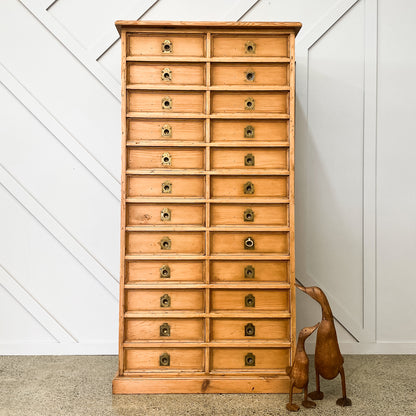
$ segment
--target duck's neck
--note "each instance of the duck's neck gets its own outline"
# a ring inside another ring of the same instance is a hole
[[[296,352],[304,352],[305,348],[304,350],[305,339],[300,337],[299,336],[296,350]]]
[[[322,320],[328,320],[326,321],[333,320],[332,310],[331,309],[328,301],[325,295],[323,295],[323,298],[321,302],[320,302],[322,310]]]

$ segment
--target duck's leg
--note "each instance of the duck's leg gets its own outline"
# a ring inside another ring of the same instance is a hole
[[[343,367],[344,366],[341,366],[340,371],[342,386],[342,393],[343,397],[338,399],[336,402],[336,404],[343,407],[347,406],[351,406],[352,404],[351,400],[346,396],[346,388],[345,373]]]
[[[292,402],[293,391],[294,383],[294,382],[291,378],[290,382],[289,395],[289,402],[286,406],[287,410],[294,412],[298,411],[299,410],[299,406],[293,403]]]
[[[323,392],[320,391],[320,384],[319,373],[316,367],[315,366],[316,376],[316,391],[309,393],[309,397],[313,400],[322,400],[324,396]]]
[[[306,408],[314,408],[316,407],[316,403],[312,401],[308,400],[308,386],[307,384],[304,388],[304,400],[302,401],[302,405]]]

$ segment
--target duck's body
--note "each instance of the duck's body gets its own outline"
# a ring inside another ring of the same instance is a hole
[[[289,402],[286,406],[289,411],[298,411],[300,407],[292,403],[293,386],[304,390],[304,399],[301,404],[305,407],[310,408],[317,406],[315,403],[307,399],[308,394],[307,390],[309,378],[308,376],[309,370],[309,360],[304,347],[305,340],[315,331],[319,324],[314,325],[316,326],[304,328],[300,331],[295,355],[293,365],[287,368],[286,371],[290,378]]]
[[[351,400],[346,395],[346,390],[345,375],[343,367],[344,360],[339,348],[333,315],[328,301],[323,291],[317,287],[303,287],[296,285],[299,289],[306,293],[314,299],[320,304],[322,311],[322,320],[319,326],[317,333],[315,355],[316,390],[308,395],[315,400],[322,400],[323,394],[320,390],[320,385],[319,376],[329,380],[334,379],[339,373],[341,376],[343,397],[337,400],[337,404],[341,406],[351,406]]]

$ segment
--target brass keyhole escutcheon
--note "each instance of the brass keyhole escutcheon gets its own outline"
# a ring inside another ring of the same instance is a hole
[[[171,248],[171,241],[169,237],[163,237],[160,241],[159,243],[162,250],[170,250]]]
[[[251,323],[249,323],[245,325],[245,336],[251,336],[249,337],[255,336],[255,326]]]
[[[168,208],[163,208],[161,211],[161,221],[171,221],[171,210]]]
[[[169,40],[164,40],[162,43],[162,52],[165,53],[172,53],[173,51],[173,45],[171,41]]]
[[[169,295],[168,294],[164,294],[164,295],[160,297],[160,307],[165,308],[170,307],[171,305],[171,299]]]
[[[172,79],[172,71],[168,68],[163,68],[161,72],[161,79],[164,81],[171,81]]]
[[[249,208],[244,211],[244,221],[247,222],[254,222],[254,211],[251,209]]]
[[[256,50],[256,44],[252,41],[247,41],[245,44],[245,53],[248,54],[255,54]]]
[[[164,166],[171,166],[172,161],[172,157],[169,152],[166,152],[162,154],[161,159],[161,164]]]
[[[250,182],[246,182],[243,187],[244,194],[254,194],[254,185],[253,183],[249,181]]]
[[[247,249],[254,249],[255,247],[255,243],[253,238],[251,237],[247,237],[244,241],[244,248]]]
[[[254,295],[250,294],[249,293],[246,297],[245,295],[245,307],[255,307],[255,299]]]
[[[172,127],[170,125],[166,124],[167,125],[163,125],[161,129],[161,136],[164,137],[172,137]]]
[[[160,336],[163,337],[169,337],[170,335],[170,325],[167,323],[162,323],[164,324],[160,325]]]
[[[255,366],[255,355],[251,353],[249,353],[245,355],[245,366]]]
[[[172,193],[172,183],[170,181],[166,181],[162,183],[162,193]]]
[[[246,81],[253,82],[255,79],[255,71],[250,69],[249,70],[245,72],[245,77]]]
[[[159,360],[159,365],[162,366],[170,366],[170,355],[168,353],[164,353],[160,355]]]
[[[244,268],[244,278],[255,278],[255,268],[251,265],[249,265]]]
[[[169,97],[163,97],[161,101],[162,103],[162,109],[172,109],[172,99]]]
[[[255,102],[254,98],[250,97],[249,97],[245,99],[245,110],[254,110],[255,106]]]
[[[250,153],[244,156],[244,165],[247,166],[254,166],[255,164],[255,158],[253,154]]]
[[[171,273],[170,268],[168,265],[164,265],[159,268],[160,273],[160,278],[169,278],[171,277]]]
[[[249,125],[244,128],[244,137],[247,138],[254,138],[255,136],[255,131],[253,126]]]

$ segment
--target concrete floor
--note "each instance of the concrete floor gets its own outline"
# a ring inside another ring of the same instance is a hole
[[[294,414],[285,410],[288,395],[266,394],[242,395],[157,395],[113,396],[111,392],[111,382],[116,370],[117,358],[113,356],[2,356],[0,360],[0,416],[26,415],[34,416],[61,415],[82,416],[131,415],[196,416],[209,415],[244,416],[283,415]],[[416,356],[345,356],[345,367],[347,378],[347,392],[353,403],[352,408],[340,408],[334,404],[340,393],[340,380],[323,381],[322,388],[325,394],[324,400],[318,403],[317,408],[312,410],[301,408],[298,414],[319,415],[360,415],[371,416],[416,415]],[[310,389],[314,387],[314,376],[311,376]],[[301,395],[295,395],[295,402],[300,403]]]

